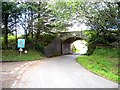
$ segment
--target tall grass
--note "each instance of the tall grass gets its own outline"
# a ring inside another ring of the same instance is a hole
[[[118,80],[118,76],[120,79],[120,73],[117,72],[120,71],[119,69],[118,71],[118,65],[119,67],[118,59],[119,61],[120,57],[118,54],[118,48],[97,48],[91,56],[81,56],[77,58],[78,63],[79,63],[84,67],[92,72],[101,76],[110,80],[115,81],[113,82],[118,82],[120,83],[120,81]]]

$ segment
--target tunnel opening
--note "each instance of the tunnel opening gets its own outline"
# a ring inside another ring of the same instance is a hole
[[[74,41],[71,45],[70,49],[71,49],[72,54],[86,54],[88,49],[87,44],[88,43],[84,40],[78,40]]]
[[[72,37],[74,38],[69,38],[62,42],[62,53],[63,55],[76,54],[83,54],[87,53],[88,47],[87,46],[87,42],[81,38],[77,37],[79,38],[76,37]]]

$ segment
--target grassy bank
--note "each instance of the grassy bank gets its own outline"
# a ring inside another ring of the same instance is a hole
[[[114,48],[113,49],[107,48],[97,48],[91,56],[81,56],[77,58],[77,62],[84,67],[94,73],[110,80],[115,81],[113,82],[117,82],[119,81],[120,84],[120,81],[118,80],[118,76],[120,79],[120,73],[117,72],[120,71],[118,68],[119,67],[120,69],[120,63],[119,65],[118,61],[120,58],[119,54],[118,53],[118,49]]]
[[[43,55],[39,52],[35,50],[28,50],[28,53],[24,53],[24,51],[20,57],[19,51],[13,50],[2,50],[2,61],[26,61],[35,60],[39,60],[43,58]]]

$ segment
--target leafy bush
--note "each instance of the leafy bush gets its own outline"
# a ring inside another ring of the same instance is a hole
[[[8,49],[15,49],[16,47],[16,37],[13,35],[9,35],[8,38]],[[2,48],[4,49],[5,48],[5,44],[3,36],[1,39],[2,39]]]
[[[37,43],[36,42],[35,47],[36,50],[41,52],[44,53],[44,45],[40,44],[41,43]]]
[[[96,46],[92,43],[89,42],[87,46],[88,46],[88,50],[86,54],[84,55],[88,55],[88,56],[92,54],[96,48]]]
[[[83,32],[88,36],[88,40],[87,38],[88,42],[90,42],[94,44],[110,44],[116,41],[117,41],[118,37],[119,37],[118,33],[120,33],[116,30],[117,31],[112,31],[108,30],[105,32],[100,32],[102,33],[92,30],[88,30]]]
[[[117,29],[116,31],[110,31],[108,30],[107,32],[103,32],[99,33],[97,31],[91,30],[86,30],[88,31],[84,31],[84,35],[85,34],[89,37],[87,38],[88,46],[88,50],[87,55],[91,55],[94,51],[97,45],[101,45],[106,46],[111,45],[115,47],[116,47],[116,43],[118,43],[117,39],[118,41],[118,35],[119,37]]]
[[[44,46],[46,46],[50,43],[55,39],[56,35],[52,34],[46,34],[42,35],[42,37]]]

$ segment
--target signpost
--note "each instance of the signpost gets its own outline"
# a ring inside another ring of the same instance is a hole
[[[20,53],[20,57],[21,56],[23,49],[24,47],[25,49],[25,39],[18,39],[18,48],[21,48],[19,49]]]

